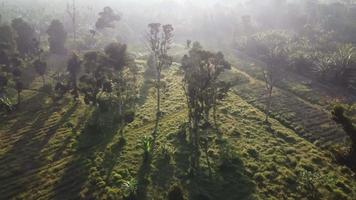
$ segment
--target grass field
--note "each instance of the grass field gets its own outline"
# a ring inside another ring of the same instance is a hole
[[[272,109],[280,111],[274,113],[270,124],[264,124],[263,101],[252,101],[262,93],[263,85],[257,80],[236,69],[224,78],[234,79],[237,84],[229,94],[224,104],[219,106],[218,115],[219,132],[208,133],[211,140],[207,154],[202,153],[201,162],[202,173],[193,177],[188,173],[190,149],[186,136],[186,130],[183,125],[187,120],[186,102],[183,92],[177,64],[163,72],[166,84],[162,101],[163,116],[160,123],[157,149],[150,163],[144,162],[143,151],[139,146],[142,138],[151,134],[154,127],[155,91],[144,76],[145,61],[136,61],[140,67],[140,101],[134,121],[125,127],[118,127],[110,113],[101,113],[79,101],[75,102],[69,97],[55,103],[45,94],[27,93],[25,101],[19,112],[1,118],[0,127],[0,199],[122,199],[123,194],[127,192],[125,185],[137,183],[138,199],[158,200],[167,198],[168,190],[174,185],[181,185],[187,199],[232,199],[312,199],[314,195],[321,199],[354,199],[356,195],[355,175],[348,168],[337,165],[332,159],[330,155],[318,147],[340,141],[344,134],[330,119],[329,113],[321,107],[283,90],[277,90],[276,95],[277,101]],[[97,119],[98,114],[106,128],[101,130],[90,129],[91,121]],[[221,161],[221,157],[227,154],[231,157],[229,165]],[[208,172],[207,157],[212,163],[212,175]],[[318,145],[311,143],[319,140]]]

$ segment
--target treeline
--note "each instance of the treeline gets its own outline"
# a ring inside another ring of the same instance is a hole
[[[323,37],[326,35],[320,35],[317,41],[312,41],[305,36],[301,37],[296,36],[284,31],[267,31],[269,32],[258,33],[247,38],[240,43],[240,50],[252,57],[274,66],[278,65],[279,70],[286,72],[291,70],[298,73],[330,85],[337,85],[355,91],[356,89],[356,52],[354,46],[351,44],[333,43]]]
[[[332,85],[336,85],[356,91],[356,60],[354,43],[355,41],[356,26],[354,26],[356,5],[351,2],[323,3],[316,1],[309,1],[293,2],[271,0],[271,5],[265,5],[265,10],[255,13],[252,11],[251,15],[245,15],[242,17],[239,30],[238,49],[250,56],[264,62],[282,62],[271,65],[278,65],[283,70],[288,71],[292,70],[303,75],[311,77],[313,79]],[[255,6],[260,7],[265,4],[256,2]]]

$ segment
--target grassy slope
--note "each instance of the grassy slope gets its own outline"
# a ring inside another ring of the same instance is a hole
[[[178,182],[182,184],[187,197],[196,200],[201,193],[213,199],[281,199],[285,197],[292,199],[299,199],[308,192],[297,189],[301,181],[298,176],[299,172],[306,169],[320,175],[324,185],[319,187],[324,199],[354,199],[356,187],[352,172],[333,163],[329,157],[312,144],[301,138],[294,132],[273,119],[270,127],[263,124],[264,114],[232,92],[224,104],[219,107],[220,134],[211,133],[216,142],[212,144],[209,154],[211,159],[218,162],[219,158],[219,141],[226,139],[238,157],[235,163],[236,169],[219,171],[218,167],[214,166],[215,175],[212,179],[208,179],[204,153],[201,162],[204,174],[194,178],[188,178],[186,172],[188,165],[189,148],[182,136],[180,126],[186,119],[185,100],[181,88],[180,79],[175,68],[164,72],[167,86],[163,101],[164,116],[161,121],[159,143],[171,147],[172,159],[168,161],[161,158],[158,153],[153,159],[151,165],[144,165],[142,151],[138,146],[139,140],[144,135],[149,135],[154,127],[153,117],[154,109],[154,90],[142,80],[141,103],[135,121],[124,129],[125,144],[116,127],[106,130],[105,134],[100,135],[86,132],[85,125],[94,113],[93,109],[82,104],[74,103],[69,98],[54,106],[45,95],[35,95],[26,102],[20,113],[2,118],[0,129],[0,199],[18,198],[23,199],[73,199],[89,197],[119,199],[123,191],[122,180],[128,180],[135,177],[139,183],[140,199],[165,199],[167,191],[172,184]]]

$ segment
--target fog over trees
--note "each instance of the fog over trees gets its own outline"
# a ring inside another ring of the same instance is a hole
[[[350,0],[0,0],[0,199],[38,199],[201,200],[271,199],[344,200],[356,200],[356,1]]]

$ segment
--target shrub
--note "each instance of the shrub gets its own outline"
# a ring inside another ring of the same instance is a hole
[[[134,178],[129,179],[131,180],[126,181],[125,180],[123,184],[124,194],[124,199],[127,200],[133,200],[137,199],[137,180]]]
[[[140,148],[144,151],[144,155],[145,159],[147,159],[152,150],[153,145],[153,141],[152,137],[148,136],[144,136],[141,140],[139,146],[140,144]]]

